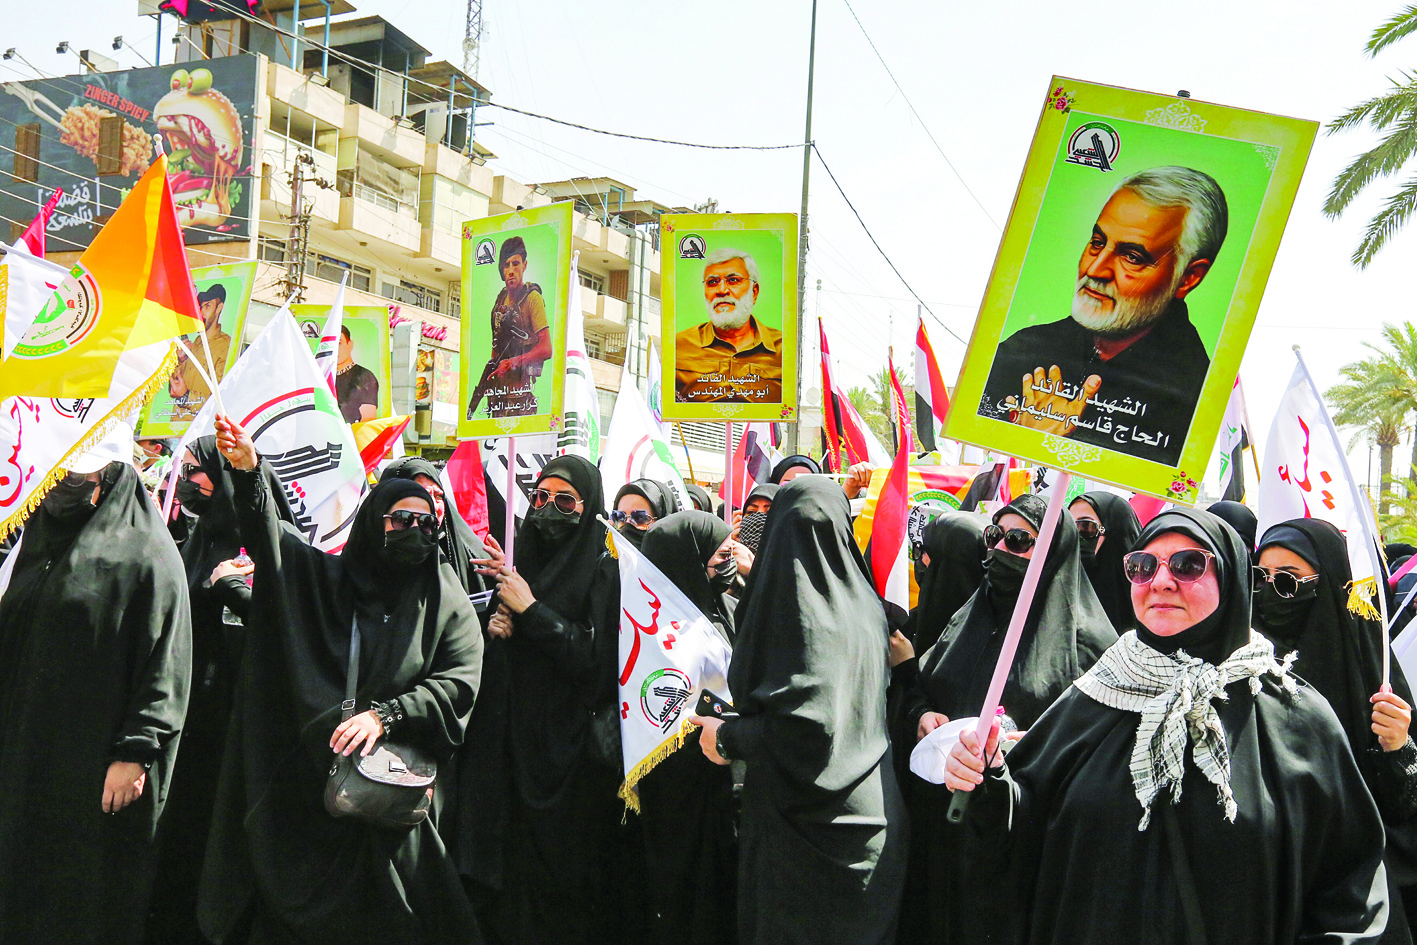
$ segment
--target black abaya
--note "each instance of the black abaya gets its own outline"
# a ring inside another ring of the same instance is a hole
[[[435,796],[433,817],[409,831],[390,830],[328,815],[321,800],[333,755],[328,741],[340,721],[353,619],[359,619],[362,640],[357,712],[385,703],[403,715],[388,737],[423,748],[445,763],[461,742],[479,685],[482,640],[475,614],[453,570],[433,554],[409,567],[384,549],[383,515],[401,498],[420,498],[432,508],[431,497],[412,481],[393,480],[373,488],[360,507],[341,556],[322,553],[279,524],[266,481],[255,473],[231,472],[241,535],[256,566],[247,641],[199,901],[201,928],[212,941],[299,942],[303,945],[405,942],[477,942],[481,937],[456,872],[435,827],[441,796]]]
[[[778,493],[738,614],[739,629],[728,680],[739,717],[723,723],[718,736],[729,757],[746,762],[740,831],[739,930],[744,945],[869,945],[893,939],[908,839],[904,812],[894,775],[886,719],[888,630],[885,612],[852,535],[847,499],[836,483],[816,476],[795,479]]]
[[[1119,495],[1105,492],[1091,492],[1079,497],[1094,510],[1104,531],[1100,538],[1100,548],[1092,555],[1083,555],[1085,571],[1096,594],[1117,633],[1121,634],[1131,628],[1134,617],[1130,594],[1130,585],[1125,577],[1122,560],[1141,531],[1140,523],[1129,502]]]
[[[163,812],[188,700],[191,669],[190,616],[181,562],[158,513],[131,465],[113,462],[103,471],[102,500],[86,521],[57,519],[43,504],[29,519],[8,589],[0,603],[0,780],[6,789],[0,808],[0,940],[18,943],[129,943],[141,940],[154,880],[156,830]],[[142,795],[115,815],[104,814],[101,805],[107,771],[113,760],[149,765]]]
[[[917,654],[922,654],[937,642],[942,632],[954,616],[970,599],[983,581],[986,550],[983,534],[987,521],[978,514],[945,511],[922,530],[922,550],[931,558],[920,581],[917,604],[903,630],[911,640]]]
[[[1214,703],[1229,751],[1230,783],[1238,812],[1232,824],[1216,801],[1216,788],[1200,773],[1186,745],[1181,796],[1174,806],[1169,788],[1155,799],[1150,825],[1138,831],[1139,805],[1130,770],[1140,713],[1105,706],[1074,686],[1030,728],[1000,769],[992,769],[970,808],[966,824],[1006,858],[1010,910],[993,913],[1001,926],[1016,925],[998,939],[1034,943],[1134,942],[1183,943],[1188,941],[1176,862],[1183,857],[1208,940],[1240,943],[1375,942],[1388,906],[1382,867],[1382,825],[1337,719],[1323,698],[1303,685],[1292,695],[1269,673],[1232,682]],[[1215,553],[1221,600],[1215,615],[1172,637],[1136,636],[1220,662],[1249,639],[1248,550],[1230,526],[1204,512],[1175,509],[1150,522],[1137,547],[1168,531],[1182,531]],[[1165,822],[1173,817],[1180,829],[1169,832]],[[1177,834],[1183,849],[1170,845]]]
[[[488,556],[484,544],[453,506],[450,500],[446,500],[445,511],[439,534],[439,547],[468,593],[472,594],[487,590],[487,584],[471,563],[472,559],[484,559]],[[422,475],[435,483],[440,482],[437,468],[430,462],[420,457],[408,456],[391,462],[380,474],[380,482],[396,478],[410,480]]]
[[[652,940],[699,945],[730,945],[737,940],[736,913],[737,849],[733,823],[733,782],[730,768],[711,763],[703,754],[693,737],[638,781],[645,875],[655,879],[638,888],[647,901]],[[708,582],[705,565],[730,534],[728,524],[707,512],[692,511],[673,514],[655,523],[644,538],[643,553],[715,626],[728,641],[733,640],[730,598],[715,592]]]

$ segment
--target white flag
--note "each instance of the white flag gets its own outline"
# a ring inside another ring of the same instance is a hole
[[[24,240],[17,240],[14,245],[0,244],[6,255],[0,261],[0,311],[3,315],[3,358],[8,359],[16,345],[34,323],[36,314],[42,311],[68,273],[67,268],[31,254]]]
[[[601,437],[598,399],[591,366],[586,351],[584,332],[584,314],[581,308],[581,288],[578,276],[579,250],[572,254],[568,299],[565,382],[563,398],[564,422],[557,439],[557,453],[579,455],[595,463],[601,454]]]
[[[342,322],[346,287],[349,273],[347,269],[343,274],[335,299],[327,314],[314,355],[316,361],[332,391],[336,390],[336,371],[338,360],[338,348],[342,335]]]
[[[668,484],[678,496],[679,509],[692,509],[693,505],[689,498],[671,448],[640,393],[635,380],[626,367],[622,372],[620,388],[613,411],[608,435],[605,440],[600,468],[606,503],[611,502],[620,488],[633,480],[645,478]]]
[[[645,774],[684,743],[688,718],[692,715],[700,692],[705,688],[731,701],[726,679],[732,652],[728,642],[686,596],[632,545],[611,528],[621,585],[619,645],[619,681],[622,749],[625,778],[619,794],[632,809],[640,809],[635,785]]]
[[[220,382],[221,397],[230,416],[248,430],[262,458],[269,462],[284,487],[298,527],[314,547],[337,554],[348,539],[348,529],[368,482],[352,432],[286,303]],[[190,426],[175,454],[179,458],[189,441],[215,432],[216,398],[211,397]]]
[[[94,449],[119,423],[130,423],[137,417],[157,386],[164,383],[176,366],[176,347],[168,340],[121,355],[109,390],[117,396],[99,399],[9,397],[0,402],[0,539],[21,525],[62,473],[62,466],[70,459]]]
[[[1328,414],[1301,361],[1292,375],[1270,428],[1260,476],[1258,511],[1258,534],[1262,536],[1270,526],[1292,519],[1310,517],[1327,520],[1345,533],[1354,586],[1349,599],[1350,609],[1376,619],[1379,615],[1372,602],[1372,594],[1378,593],[1376,546],[1370,530],[1371,516],[1348,475],[1346,459]]]
[[[650,337],[647,350],[647,372],[648,392],[647,405],[662,436],[667,440],[669,435],[668,427],[663,418],[662,389],[662,366],[657,341]]]
[[[515,437],[517,450],[515,469],[515,485],[512,498],[516,520],[519,524],[529,510],[529,494],[534,487],[542,469],[556,454],[557,434],[541,434]],[[505,503],[507,499],[507,481],[509,437],[497,437],[481,440],[480,448],[486,479]],[[497,523],[499,532],[502,523]]]

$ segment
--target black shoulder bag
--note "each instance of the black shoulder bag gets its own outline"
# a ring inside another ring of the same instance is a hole
[[[389,828],[410,828],[426,820],[434,791],[438,763],[430,754],[405,744],[396,744],[380,738],[366,757],[354,752],[349,755],[337,754],[327,779],[324,797],[325,808],[333,817],[349,817]],[[360,636],[356,615],[353,621],[345,697],[342,706],[342,722],[355,714],[359,668]]]

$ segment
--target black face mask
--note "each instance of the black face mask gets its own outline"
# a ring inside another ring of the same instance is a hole
[[[1253,597],[1252,607],[1255,621],[1266,634],[1283,639],[1296,637],[1303,630],[1310,612],[1317,597],[1317,581],[1301,586],[1293,598],[1284,598],[1277,593],[1271,583],[1264,581]]]
[[[176,497],[183,507],[193,514],[200,516],[210,509],[213,497],[202,493],[199,486],[189,479],[182,478],[177,481],[175,488]]]
[[[426,534],[417,527],[403,530],[386,531],[384,537],[383,559],[386,565],[397,570],[406,571],[424,563],[437,548],[437,541],[434,536]]]
[[[546,541],[553,544],[568,540],[578,527],[580,516],[577,512],[569,515],[558,510],[553,503],[549,502],[540,508],[530,510],[526,520],[527,525]]]
[[[1101,539],[1101,535],[1090,538],[1079,535],[1079,542],[1080,558],[1084,564],[1090,564],[1095,560],[1098,544]]]
[[[1029,559],[1021,557],[999,549],[991,549],[986,556],[985,565],[985,580],[991,599],[996,602],[1006,602],[1010,607],[1020,592]]]
[[[626,523],[622,528],[617,529],[617,533],[631,544],[637,549],[641,549],[646,532],[631,524]]]
[[[85,520],[97,510],[93,502],[94,483],[86,480],[79,484],[73,484],[61,478],[51,488],[42,501],[43,508],[53,517],[64,522],[72,522]]]
[[[755,554],[758,552],[765,525],[767,513],[763,512],[747,512],[741,517],[738,541],[747,547]]]
[[[731,555],[715,568],[709,579],[710,586],[718,594],[726,593],[737,573],[737,559]]]
[[[915,579],[917,587],[922,587],[924,578],[928,571],[928,567],[923,561],[916,559],[912,564]]]

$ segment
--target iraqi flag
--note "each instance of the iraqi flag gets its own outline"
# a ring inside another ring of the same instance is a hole
[[[942,434],[950,405],[947,390],[937,359],[926,330],[922,316],[918,316],[915,357],[915,389],[916,427],[920,452],[941,451],[943,465],[951,465],[958,460],[958,448],[956,444],[946,457],[947,442]]]
[[[776,447],[775,438],[775,425],[768,422],[752,422],[746,424],[746,429],[739,439],[733,458],[733,508],[742,508],[749,492],[759,484],[768,482],[773,468],[783,457]],[[726,499],[727,481],[720,486],[719,497]]]
[[[461,441],[443,468],[440,478],[446,497],[451,497],[458,513],[479,537],[485,540],[489,530],[489,519],[486,484],[479,441],[475,439]]]
[[[848,465],[868,461],[875,467],[890,465],[889,454],[869,429],[836,381],[824,328],[819,318],[819,326],[823,381],[824,447],[824,465],[829,472],[842,472]]]
[[[639,811],[638,782],[659,763],[683,745],[699,693],[706,688],[728,700],[727,673],[732,654],[729,643],[676,586],[613,528],[609,532],[620,575],[619,687],[624,780],[619,793],[629,807]]]
[[[892,627],[897,626],[908,616],[910,608],[910,583],[911,567],[909,555],[908,524],[910,509],[910,463],[913,447],[905,398],[892,363],[888,363],[899,446],[887,479],[876,501],[870,541],[866,553],[871,569],[874,587],[884,602]]]
[[[1243,464],[1243,452],[1250,446],[1249,425],[1244,393],[1240,378],[1237,376],[1234,382],[1215,447],[1215,462],[1218,467],[1223,499],[1228,501],[1243,502],[1246,494]]]

